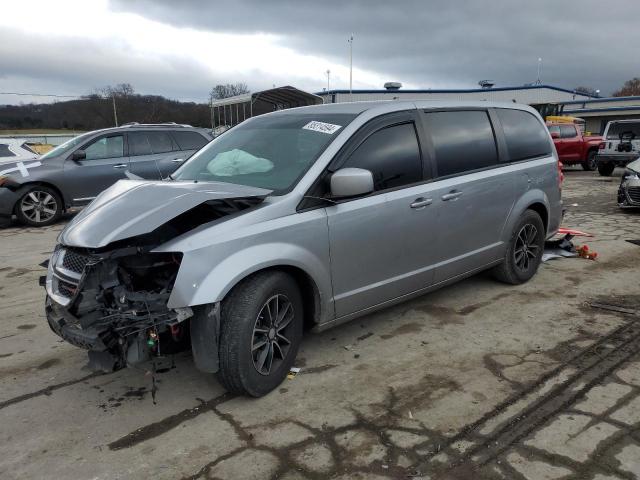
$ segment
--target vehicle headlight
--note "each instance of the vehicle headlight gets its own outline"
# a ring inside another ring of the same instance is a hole
[[[629,169],[625,169],[625,170],[622,176],[622,182],[629,180],[640,180],[640,175],[639,173]]]

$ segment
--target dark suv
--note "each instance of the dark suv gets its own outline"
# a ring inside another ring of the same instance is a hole
[[[55,222],[67,208],[85,206],[100,193],[120,179],[137,177],[150,180],[160,180],[169,176],[180,164],[213,138],[205,129],[172,123],[162,124],[144,124],[132,123],[118,127],[99,130],[83,134],[68,141],[39,158],[0,164],[0,224],[9,222],[13,213],[22,223],[34,226],[44,226]]]

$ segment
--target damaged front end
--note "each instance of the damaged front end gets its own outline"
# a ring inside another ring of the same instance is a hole
[[[132,247],[112,250],[108,252],[92,252],[75,248],[57,247],[48,266],[46,312],[48,321],[53,331],[73,345],[89,350],[90,367],[95,370],[111,371],[129,365],[134,365],[162,353],[161,348],[174,350],[188,341],[188,331],[183,322],[194,314],[190,308],[168,309],[167,303],[177,275],[181,259],[181,253],[152,253],[140,248]]]
[[[618,192],[618,204],[621,208],[634,207],[640,207],[640,159],[628,164],[622,177]]]
[[[95,370],[110,371],[188,347],[190,341],[191,317],[195,315],[189,305],[168,308],[184,252],[154,252],[156,248],[173,239],[206,225],[213,227],[217,221],[239,215],[262,203],[269,191],[255,188],[213,183],[120,181],[103,193],[65,228],[49,262],[46,280],[46,316],[53,331],[71,344],[89,350],[89,366]],[[192,344],[196,365],[209,372],[217,369],[217,338],[208,335],[217,332],[216,326],[206,319],[192,322],[196,340]]]

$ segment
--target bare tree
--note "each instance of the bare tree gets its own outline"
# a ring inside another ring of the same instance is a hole
[[[116,98],[124,98],[133,96],[135,93],[133,86],[129,83],[121,83],[116,85],[110,86],[106,86],[96,89],[95,92],[96,94],[105,98],[115,97]]]
[[[611,95],[615,97],[630,96],[636,96],[640,95],[640,77],[636,77],[626,81],[622,87],[618,90]]]
[[[226,84],[219,84],[213,87],[209,94],[210,100],[222,99],[232,97],[238,95],[249,93],[249,90],[246,84],[242,82],[238,82],[233,84],[228,83]]]

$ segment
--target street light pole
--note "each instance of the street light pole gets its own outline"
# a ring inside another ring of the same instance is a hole
[[[327,80],[327,103],[331,103],[329,102],[330,80],[330,70],[328,69],[326,70]]]
[[[349,83],[350,101],[352,98],[352,56],[353,44],[353,40],[354,38],[352,33],[348,41],[350,45],[350,57],[349,61],[350,67],[350,78]]]
[[[538,58],[537,75],[537,79],[536,83],[539,85],[541,85],[541,78],[542,62],[542,58],[540,57]]]

